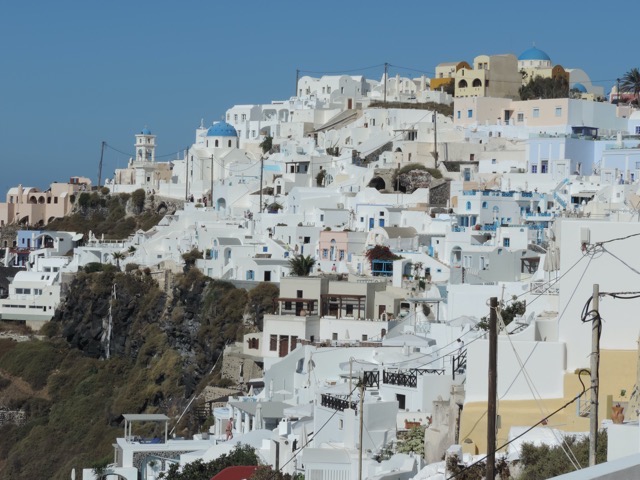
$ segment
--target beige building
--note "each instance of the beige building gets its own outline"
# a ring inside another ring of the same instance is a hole
[[[571,126],[587,126],[600,129],[601,133],[622,131],[626,131],[628,127],[626,119],[617,116],[616,106],[608,103],[566,98],[518,101],[502,98],[469,97],[471,98],[456,98],[454,104],[454,124],[462,126],[485,125],[507,125],[529,128],[532,133],[539,133],[568,134],[572,133]]]
[[[519,98],[519,90],[522,80],[522,76],[518,69],[518,60],[513,54],[504,54],[502,55],[480,55],[475,58],[473,68],[462,67],[455,72],[455,97],[474,97]]]
[[[430,80],[430,86],[431,90],[437,90],[453,82],[457,71],[463,68],[471,69],[471,66],[465,61],[461,61],[459,62],[444,62],[436,66],[435,71],[435,77]]]
[[[43,192],[36,188],[19,186],[10,188],[7,194],[5,203],[0,203],[0,227],[14,223],[29,225],[44,225],[56,218],[62,218],[70,211],[79,192],[91,190],[91,180],[83,177],[71,177],[68,183],[52,183],[49,189]]]

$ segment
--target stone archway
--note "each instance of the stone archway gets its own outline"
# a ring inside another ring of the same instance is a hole
[[[386,188],[386,184],[384,180],[380,176],[376,176],[369,181],[368,187],[374,188],[379,191],[383,190]]]

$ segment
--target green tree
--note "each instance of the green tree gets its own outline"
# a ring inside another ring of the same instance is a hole
[[[426,427],[422,426],[416,426],[409,429],[402,441],[398,443],[397,450],[400,453],[416,453],[424,456],[425,432]]]
[[[117,269],[120,269],[120,261],[124,259],[126,257],[126,253],[122,252],[112,252],[111,257],[115,260]]]
[[[180,469],[179,465],[175,463],[170,466],[168,472],[164,472],[159,475],[159,479],[170,480],[204,480],[212,478],[226,468],[233,466],[246,466],[259,465],[259,459],[254,448],[248,445],[243,445],[238,443],[232,451],[217,458],[209,462],[205,462],[200,459],[185,465]]]
[[[289,266],[291,271],[291,275],[296,276],[309,276],[313,267],[316,263],[316,259],[310,256],[311,255],[306,256],[302,255],[297,255],[289,260]]]
[[[183,254],[182,257],[185,263],[184,270],[186,272],[190,270],[195,265],[197,260],[203,258],[203,252],[197,249],[198,248],[193,248],[191,251]]]
[[[541,99],[562,98],[569,98],[569,84],[567,80],[564,76],[560,75],[552,78],[537,76],[535,78],[531,78],[528,83],[520,87],[519,92],[521,100]]]
[[[256,470],[249,480],[304,480],[304,476],[300,475],[293,475],[286,473],[282,473],[280,470],[274,471],[271,466],[261,465]]]
[[[522,465],[521,477],[530,480],[541,480],[558,476],[573,471],[573,466],[560,446],[550,446],[545,444],[538,446],[528,443],[523,443],[521,450],[520,461]],[[566,446],[572,453],[582,467],[588,466],[589,438],[585,437],[581,439],[568,435],[565,439]],[[606,462],[607,452],[607,435],[605,430],[598,434],[598,448],[596,454],[596,463]]]
[[[526,301],[517,300],[518,297],[514,295],[508,305],[503,301],[500,302],[500,312],[505,325],[509,325],[516,316],[524,315],[526,311]],[[487,317],[482,317],[477,326],[488,331],[489,326]]]
[[[637,68],[633,68],[625,73],[621,79],[620,88],[621,92],[633,93],[634,95],[636,104],[640,104],[640,70]]]
[[[137,213],[141,213],[143,209],[146,195],[144,189],[137,189],[132,193],[131,198],[132,203],[137,212]]]
[[[259,145],[259,146],[262,150],[263,154],[265,154],[271,150],[273,146],[273,137],[271,136],[266,136],[263,140]]]
[[[268,282],[263,282],[248,292],[248,307],[249,311],[254,317],[254,322],[261,330],[264,314],[275,313],[275,300],[279,295],[279,288],[275,284]]]

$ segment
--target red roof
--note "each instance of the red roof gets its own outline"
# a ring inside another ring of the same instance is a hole
[[[259,466],[232,466],[226,468],[210,479],[213,480],[246,480],[250,478]]]

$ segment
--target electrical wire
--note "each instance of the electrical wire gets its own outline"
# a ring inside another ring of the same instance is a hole
[[[312,437],[308,439],[306,443],[299,448],[292,456],[289,460],[282,465],[279,469],[275,470],[270,480],[273,480],[278,472],[282,472],[285,466],[287,465],[296,458],[298,454],[300,454],[307,445],[312,442],[317,435],[332,419],[340,410],[334,410],[333,414],[323,423],[317,431],[314,431]],[[358,387],[359,386],[355,386],[348,395],[351,396]]]
[[[384,67],[385,63],[364,67],[350,69],[334,71],[319,71],[305,70],[299,69],[298,72],[301,73],[309,73],[314,74],[327,75],[356,72],[373,69],[375,68]]]
[[[498,451],[504,448],[525,435],[539,425],[548,423],[549,419],[578,400],[593,388],[586,389],[583,384],[583,391],[547,416],[512,439],[495,449]],[[481,463],[487,459],[487,454],[484,457],[469,465],[459,472],[446,478],[446,480],[452,480],[454,479],[477,464]]]
[[[536,387],[532,379],[528,373],[522,360],[512,341],[511,335],[507,335],[507,338],[520,367],[519,374],[522,373],[526,383],[540,411],[540,413],[544,415],[546,413],[541,403],[542,397]],[[549,428],[549,429],[575,470],[578,470],[582,468],[579,462],[563,438],[559,439],[556,433],[553,429]],[[506,331],[506,325],[501,314],[501,309],[499,306],[496,310],[496,314],[502,329]]]

